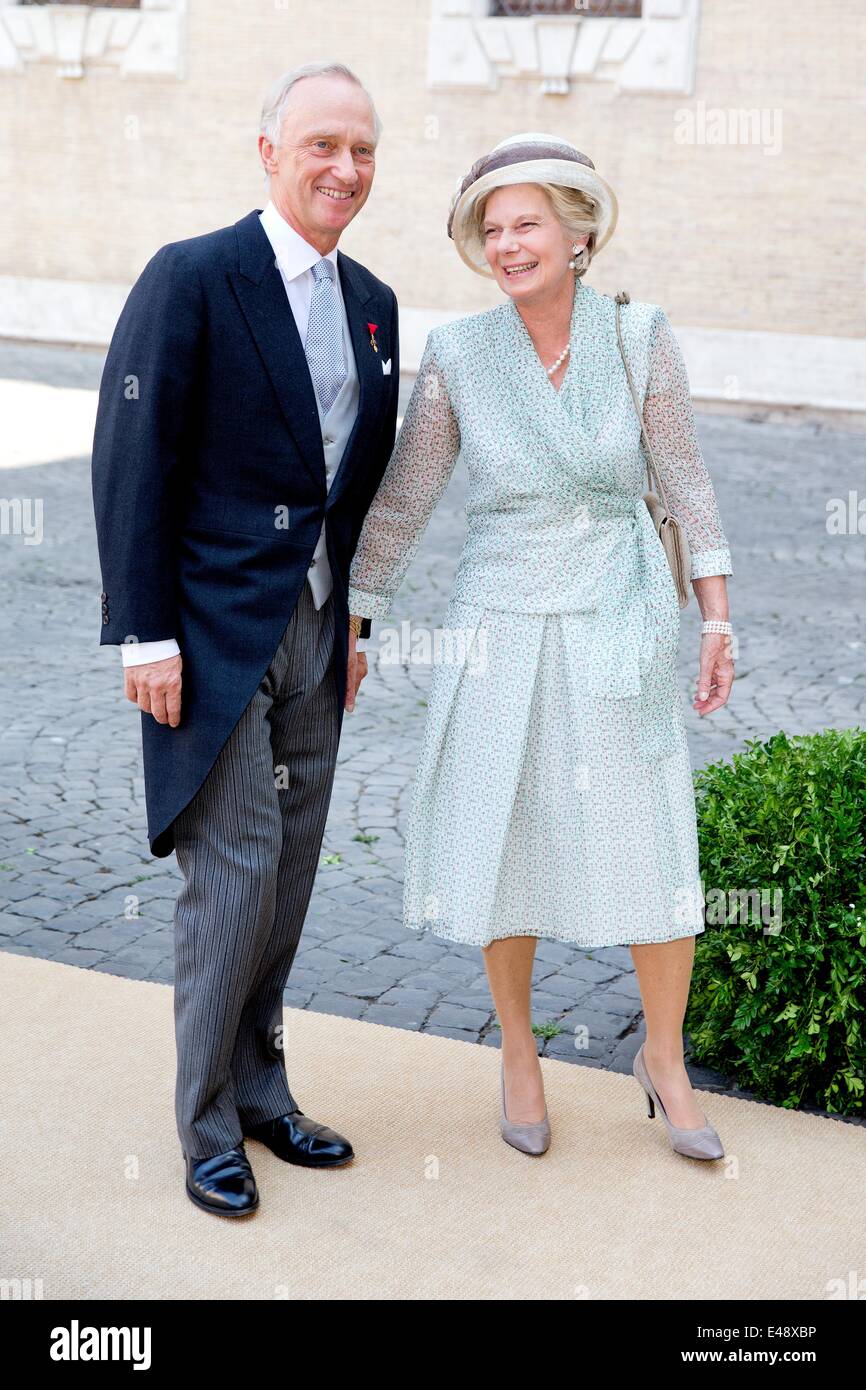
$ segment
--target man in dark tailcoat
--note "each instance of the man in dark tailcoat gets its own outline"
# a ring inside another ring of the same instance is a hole
[[[289,1088],[282,1044],[282,998],[311,895],[329,803],[344,709],[351,709],[367,663],[355,642],[369,634],[369,622],[350,632],[347,604],[348,572],[361,527],[393,447],[399,380],[397,306],[392,290],[337,248],[341,233],[366,202],[373,180],[379,121],[368,93],[348,68],[332,63],[307,65],[282,76],[265,101],[258,149],[269,181],[269,201],[226,228],[163,246],[146,265],[119,316],[102,377],[93,453],[92,480],[103,588],[101,642],[121,646],[126,694],[140,706],[149,842],[156,857],[175,851],[184,879],[175,912],[176,1115],[190,1200],[208,1211],[237,1216],[254,1210],[260,1200],[243,1140],[257,1138],[288,1162],[319,1167],[345,1163],[354,1156],[350,1141],[302,1113]]]

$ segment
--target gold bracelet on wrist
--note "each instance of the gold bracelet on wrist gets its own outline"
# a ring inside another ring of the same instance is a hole
[[[360,636],[361,627],[363,620],[359,615],[349,615],[349,622],[350,630],[355,633],[356,638]]]

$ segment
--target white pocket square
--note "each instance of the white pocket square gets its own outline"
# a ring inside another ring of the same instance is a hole
[[[386,360],[382,362],[382,370],[384,375],[391,375],[391,359]]]

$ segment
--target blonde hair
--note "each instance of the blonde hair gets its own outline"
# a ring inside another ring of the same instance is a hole
[[[546,194],[552,206],[554,214],[567,235],[576,239],[589,233],[589,239],[586,245],[575,258],[575,274],[582,277],[588,269],[594,254],[599,229],[598,206],[594,198],[581,190],[557,184],[538,182],[536,186]],[[496,189],[492,189],[476,200],[472,210],[470,225],[472,235],[481,246],[484,241],[484,225],[486,202]]]

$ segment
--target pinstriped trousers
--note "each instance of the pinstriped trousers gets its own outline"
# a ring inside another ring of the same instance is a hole
[[[196,795],[174,822],[177,859],[185,881],[176,903],[174,1004],[177,1059],[175,1111],[183,1152],[197,1158],[209,1157],[239,1145],[245,1128],[297,1109],[288,1085],[282,1041],[283,992],[298,944],[314,882],[332,788],[340,730],[335,662],[333,596],[317,611],[307,581],[266,674]]]

